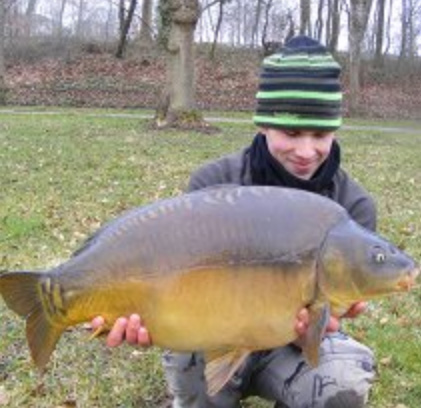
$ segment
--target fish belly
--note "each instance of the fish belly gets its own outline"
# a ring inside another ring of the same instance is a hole
[[[270,268],[234,269],[217,268],[191,271],[156,283],[150,292],[151,305],[144,304],[144,321],[150,332],[154,344],[179,351],[204,350],[239,347],[254,350],[273,348],[290,342],[296,337],[294,326],[297,313],[309,300],[308,294],[303,292],[305,286],[301,281],[304,275],[308,278],[308,274],[285,274],[278,270],[271,270]]]

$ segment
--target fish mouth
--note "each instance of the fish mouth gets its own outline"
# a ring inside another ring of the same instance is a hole
[[[407,272],[406,276],[405,276],[401,279],[398,281],[397,286],[398,290],[403,291],[408,291],[415,286],[417,277],[420,273],[420,269],[418,267]]]

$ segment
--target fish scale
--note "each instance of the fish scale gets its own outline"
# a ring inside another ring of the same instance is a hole
[[[248,355],[254,351],[282,346],[294,340],[296,335],[294,330],[296,315],[304,307],[310,308],[310,326],[303,342],[303,353],[308,363],[315,366],[318,362],[318,351],[330,313],[347,310],[353,303],[407,290],[413,285],[418,272],[414,260],[386,240],[356,224],[342,207],[325,197],[299,190],[271,187],[222,186],[160,201],[128,212],[102,227],[66,262],[47,272],[9,272],[0,276],[0,292],[8,307],[26,318],[28,342],[33,360],[40,369],[46,365],[61,335],[66,328],[102,315],[110,327],[118,317],[139,313],[155,345],[178,351],[203,351],[207,357],[207,378],[210,392],[217,393]]]

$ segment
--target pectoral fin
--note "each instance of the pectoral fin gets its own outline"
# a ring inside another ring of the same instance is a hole
[[[317,366],[319,363],[319,351],[321,342],[323,338],[330,319],[330,309],[328,303],[316,303],[309,308],[310,318],[310,325],[304,337],[304,340],[302,345],[302,349],[304,356],[309,364],[313,367]]]
[[[205,375],[207,383],[208,394],[212,396],[219,392],[244,362],[251,352],[250,350],[239,349],[241,350],[236,350],[208,353],[205,355],[206,363]]]

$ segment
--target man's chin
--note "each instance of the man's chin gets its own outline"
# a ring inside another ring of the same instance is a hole
[[[314,171],[306,171],[299,169],[300,170],[294,169],[292,172],[290,169],[290,173],[292,174],[296,177],[303,180],[310,180],[312,177],[314,173]]]

